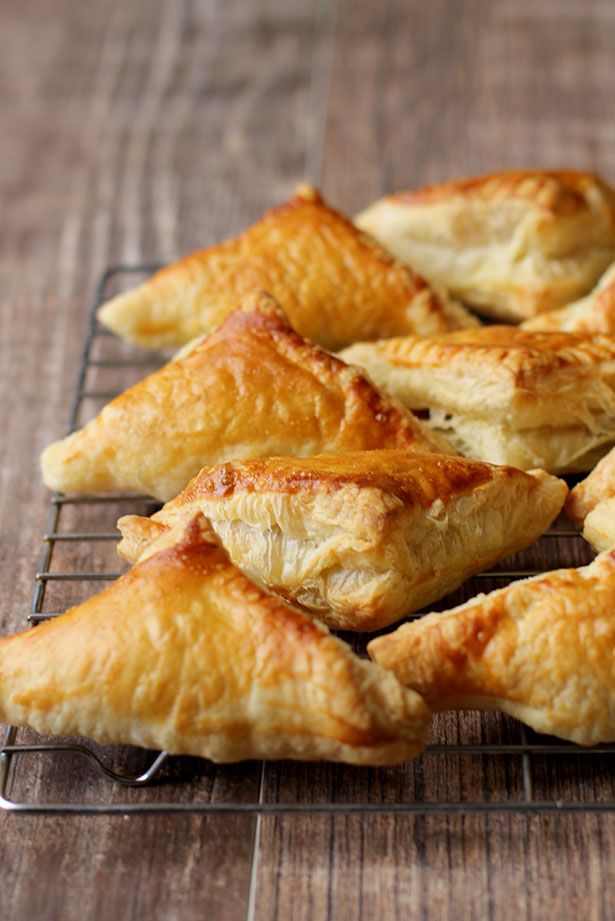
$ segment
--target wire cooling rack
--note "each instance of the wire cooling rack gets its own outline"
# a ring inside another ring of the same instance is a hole
[[[468,813],[615,812],[614,745],[581,748],[534,734],[515,721],[499,714],[437,714],[435,742],[414,763],[394,768],[353,768],[345,765],[247,762],[241,765],[217,766],[205,761],[115,746],[102,747],[87,740],[43,738],[32,732],[7,726],[0,750],[0,807],[7,811],[26,813],[93,814],[176,813],[293,814],[401,813],[405,814]],[[48,522],[28,620],[31,626],[56,616],[122,574],[115,552],[117,516],[128,511],[150,515],[157,507],[148,496],[109,495],[91,498],[57,494],[51,496]],[[120,391],[168,359],[164,353],[143,352],[120,341],[97,323],[96,308],[112,294],[134,284],[159,266],[117,266],[108,269],[102,277],[91,309],[68,430],[77,428]],[[557,565],[582,565],[592,558],[583,539],[561,520],[530,549],[473,578],[440,606],[444,608],[460,603],[480,591],[489,591]],[[358,637],[346,637],[360,653],[366,642]]]

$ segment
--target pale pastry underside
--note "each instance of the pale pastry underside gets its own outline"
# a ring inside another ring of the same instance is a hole
[[[584,523],[583,536],[598,553],[615,548],[615,496],[600,502],[588,513]]]
[[[588,476],[572,489],[566,500],[565,511],[568,516],[576,525],[580,527],[588,514],[599,502],[615,497],[615,447],[599,461]]]
[[[507,464],[526,470],[538,467],[555,474],[590,471],[594,465],[615,442],[615,423],[604,430],[592,430],[583,426],[552,427],[548,426],[523,429],[512,428],[504,423],[448,412],[444,409],[431,409],[425,424],[435,432],[445,437],[461,455],[497,464]]]

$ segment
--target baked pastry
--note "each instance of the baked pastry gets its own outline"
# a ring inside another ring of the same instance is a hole
[[[560,330],[593,334],[615,335],[615,263],[612,263],[602,276],[592,292],[579,300],[557,310],[548,311],[524,322],[521,327],[528,329],[553,331]]]
[[[503,326],[491,326],[428,337],[405,337],[369,343],[358,343],[339,354],[344,360],[367,370],[373,380],[412,409],[429,410],[428,426],[446,436],[461,454],[500,464],[509,464],[525,469],[540,467],[552,473],[588,471],[615,441],[615,338],[582,336],[570,333],[541,333]]]
[[[357,225],[385,245],[395,256],[486,315],[505,321],[521,320],[569,303],[587,293],[615,256],[615,192],[598,177],[590,173],[572,171],[510,170],[393,195],[376,202],[356,218]]]
[[[487,595],[481,595],[446,613],[431,614],[372,641],[368,647],[369,656],[396,675],[404,684],[421,693],[434,710],[459,709],[499,709],[523,721],[536,730],[587,746],[615,740],[615,551],[601,555],[588,567],[555,571],[516,583]]]
[[[601,460],[588,476],[570,491],[565,504],[565,511],[567,515],[579,528],[582,524],[589,512],[600,502],[608,498],[615,497],[615,447]]]
[[[313,188],[301,186],[287,204],[271,210],[239,237],[195,253],[162,270],[140,286],[109,301],[99,311],[98,320],[126,340],[151,348],[183,344],[203,333],[209,333],[225,319],[241,297],[261,288],[271,292],[284,306],[292,325],[300,334],[334,350],[361,339],[410,333],[422,334],[473,324],[474,319],[445,293],[432,290],[425,281],[360,232],[345,217],[327,206]]]
[[[48,487],[64,492],[87,493],[136,490],[166,500],[176,495],[203,466],[238,457],[248,458],[276,454],[308,455],[328,450],[337,452],[384,447],[401,447],[425,450],[447,450],[440,438],[427,432],[407,410],[377,392],[366,378],[291,330],[273,298],[261,294],[252,296],[211,335],[186,348],[183,354],[112,401],[87,426],[45,449],[42,456],[43,479]]]
[[[223,550],[209,542],[198,518],[191,522],[180,542],[157,552],[96,597],[37,628],[0,640],[0,720],[50,733],[88,736],[102,742],[132,744],[229,762],[254,758],[325,759],[359,764],[387,764],[408,760],[423,750],[430,712],[418,695],[403,688],[392,675],[357,656],[323,626],[255,586],[230,564]]]
[[[394,450],[325,455],[305,459],[279,458],[222,464],[202,471],[181,494],[150,519],[127,515],[117,523],[125,538],[118,549],[131,562],[167,528],[181,526],[198,511],[207,516],[233,562],[251,578],[290,601],[311,610],[332,627],[354,630],[376,630],[448,594],[472,574],[491,566],[495,561],[530,544],[544,532],[561,509],[567,490],[565,483],[538,470],[530,474],[508,467],[498,467],[452,457]]]
[[[598,553],[615,547],[615,495],[597,503],[587,516],[584,523],[583,536]]]

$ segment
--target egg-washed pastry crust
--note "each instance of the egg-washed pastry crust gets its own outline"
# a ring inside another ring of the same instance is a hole
[[[394,632],[371,641],[367,649],[371,657],[424,697],[434,710],[461,709],[498,709],[520,719],[539,732],[548,733],[585,745],[615,741],[615,552],[607,552],[585,568],[556,570],[512,585],[488,595],[480,595],[461,606],[441,614],[437,612],[401,626]]]
[[[361,339],[407,333],[423,334],[477,323],[476,319],[444,292],[436,291],[410,268],[398,262],[375,241],[357,230],[353,223],[325,203],[314,188],[302,185],[285,205],[269,210],[262,219],[236,238],[192,254],[158,272],[137,288],[118,295],[100,308],[98,320],[126,340],[150,348],[184,344],[200,334],[211,332],[236,307],[238,300],[258,289],[267,290],[283,304],[292,325],[299,333],[333,350]]]
[[[358,227],[374,236],[399,259],[483,314],[505,321],[522,320],[569,303],[587,294],[615,256],[615,191],[592,173],[566,170],[510,170],[388,196],[374,203],[354,219]]]
[[[460,453],[495,463],[512,465],[527,469],[539,466],[553,473],[587,471],[615,441],[615,339],[605,336],[591,336],[561,332],[534,332],[507,326],[491,326],[425,337],[403,337],[354,345],[339,354],[344,360],[366,370],[377,384],[412,409],[430,410],[429,427],[444,435]]]
[[[213,334],[188,346],[175,360],[118,396],[82,429],[46,448],[41,458],[43,478],[48,488],[73,493],[142,492],[165,501],[176,495],[203,466],[230,459],[284,454],[297,455],[389,447],[443,451],[449,450],[443,440],[428,431],[401,405],[379,393],[361,372],[346,365],[291,329],[277,303],[263,292],[250,297]]]
[[[448,594],[473,573],[490,567],[499,559],[530,544],[544,532],[561,509],[567,490],[565,483],[540,471],[529,473],[441,455],[420,455],[398,450],[325,455],[305,459],[281,458],[228,463],[203,470],[184,491],[150,519],[127,515],[117,523],[124,536],[118,551],[132,563],[171,528],[181,528],[198,511],[207,516],[234,563],[257,582],[317,614],[332,627],[355,630],[376,630]]]
[[[359,764],[389,764],[411,759],[423,749],[431,713],[418,695],[403,688],[391,674],[358,657],[323,626],[257,587],[230,564],[223,550],[209,541],[197,517],[190,523],[180,541],[155,553],[97,596],[37,628],[0,640],[0,721],[49,733],[87,736],[101,742],[132,744],[227,762],[256,758],[325,759]]]

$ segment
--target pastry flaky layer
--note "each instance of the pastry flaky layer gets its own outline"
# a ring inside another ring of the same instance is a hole
[[[521,324],[524,329],[552,331],[560,330],[583,333],[615,335],[615,263],[612,263],[602,276],[593,291],[586,296],[562,308],[545,312]]]
[[[615,497],[615,448],[605,455],[602,459],[585,479],[572,489],[566,501],[565,508],[566,514],[577,526],[581,526],[589,512],[600,502],[609,498]]]
[[[350,221],[326,205],[314,189],[303,185],[285,205],[268,211],[261,220],[235,239],[200,251],[160,271],[137,288],[114,298],[101,308],[97,317],[102,323],[128,341],[149,347],[184,344],[200,334],[211,332],[235,308],[239,298],[258,289],[268,290],[283,303],[293,327],[305,336],[332,350],[362,339],[408,333],[426,333],[473,324],[478,322],[444,292],[437,292],[408,267],[400,263],[374,241],[358,231]]]
[[[188,526],[179,543],[158,552],[129,572],[101,594],[38,628],[0,640],[0,721],[57,734],[83,735],[102,742],[127,743],[226,762],[254,758],[325,759],[359,764],[387,764],[408,760],[422,751],[431,713],[418,695],[403,688],[391,674],[356,655],[327,629],[257,587],[230,564],[223,550],[208,541],[197,516]]]
[[[510,464],[525,469],[540,467],[554,473],[588,471],[615,441],[615,338],[604,336],[592,336],[562,332],[537,332],[506,326],[491,326],[419,338],[410,336],[353,345],[339,354],[342,359],[366,370],[375,382],[411,409],[429,410],[428,426],[447,438],[461,454],[495,463]]]
[[[583,526],[583,537],[599,552],[615,547],[615,447],[600,461],[587,478],[574,487],[568,496],[565,505],[566,514],[579,527]]]
[[[583,529],[583,536],[592,546],[598,552],[615,548],[615,494],[610,497],[598,502],[586,516]]]
[[[568,488],[563,482],[538,470],[528,474],[509,467],[497,467],[458,458],[393,450],[318,456],[304,460],[283,457],[247,462],[232,462],[203,470],[181,494],[150,519],[127,515],[117,523],[124,537],[118,550],[131,562],[171,528],[181,528],[198,511],[207,516],[234,563],[257,582],[317,614],[332,627],[355,630],[376,630],[446,595],[472,574],[539,538],[559,512]]]
[[[99,493],[107,491],[144,492],[164,501],[176,495],[203,466],[238,457],[247,458],[281,454],[298,455],[389,447],[415,448],[421,450],[449,450],[443,440],[422,427],[407,409],[381,394],[359,373],[292,330],[274,299],[263,293],[250,296],[213,334],[187,347],[179,357],[117,397],[82,429],[46,448],[41,458],[43,477],[47,486],[60,492]]]
[[[590,173],[570,171],[512,170],[420,189],[383,198],[356,217],[356,224],[386,246],[394,255],[481,312],[497,319],[509,321],[521,320],[569,303],[587,293],[615,256],[615,192],[598,177]]]
[[[431,614],[372,641],[367,648],[371,657],[424,697],[434,709],[499,709],[523,721],[536,730],[586,745],[615,741],[615,551],[601,555],[588,567],[551,572],[478,597],[444,614]]]

